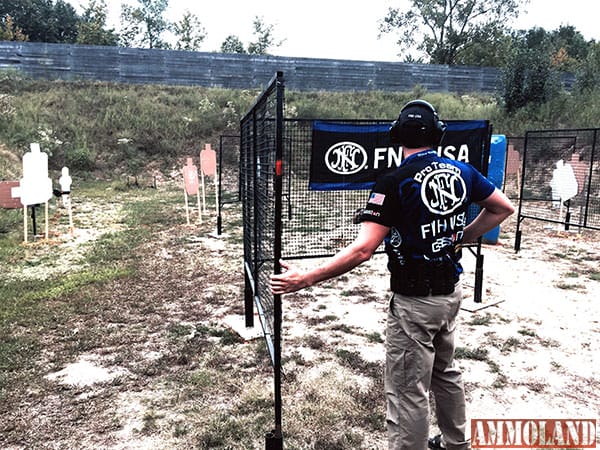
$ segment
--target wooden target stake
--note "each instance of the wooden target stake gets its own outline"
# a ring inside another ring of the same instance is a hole
[[[204,172],[202,169],[202,157],[201,160],[201,167],[200,171],[201,177],[202,200],[202,202],[204,213],[207,213],[206,204],[205,191]]]
[[[48,240],[49,236],[49,203],[47,200],[45,203],[45,239]]]
[[[187,191],[184,186],[184,193],[185,205],[186,219],[187,225],[190,225],[189,209],[188,200],[188,196]]]
[[[73,222],[72,205],[70,195],[65,195],[65,200],[67,200],[68,204],[68,209],[69,227],[69,231],[71,236],[74,236],[74,226]]]
[[[201,207],[200,198],[199,192],[197,192],[197,203],[199,219],[199,223],[202,224],[202,211]]]
[[[216,151],[211,148],[211,143],[206,143],[204,149],[200,153],[201,167],[201,171],[202,175],[212,176],[214,180],[215,198],[215,208],[218,212],[219,208],[218,193],[218,183],[216,167]]]
[[[23,209],[23,213],[24,221],[23,225],[24,235],[24,242],[27,243],[28,241],[27,221],[27,206],[24,206]]]

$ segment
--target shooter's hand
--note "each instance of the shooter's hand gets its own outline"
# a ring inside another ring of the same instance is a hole
[[[309,285],[305,278],[305,273],[298,268],[283,261],[280,261],[280,265],[283,270],[281,274],[275,274],[271,275],[271,292],[274,294],[283,294],[297,291]]]

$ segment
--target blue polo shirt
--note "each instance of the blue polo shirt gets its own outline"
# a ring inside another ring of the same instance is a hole
[[[483,200],[493,193],[495,186],[472,166],[466,163],[438,156],[437,152],[433,149],[408,156],[396,170],[379,178],[373,188],[362,216],[362,220],[375,222],[391,228],[385,240],[385,248],[389,258],[388,266],[393,276],[395,267],[404,266],[418,260],[443,261],[450,261],[454,264],[457,276],[463,271],[460,262],[461,253],[455,249],[462,240],[463,230],[467,223],[467,211],[470,204]]]

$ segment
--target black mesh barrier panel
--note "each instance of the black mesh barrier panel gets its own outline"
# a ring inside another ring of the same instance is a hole
[[[255,299],[260,313],[265,334],[271,336],[273,332],[273,303],[268,281],[273,271],[274,237],[274,204],[275,200],[274,189],[276,126],[274,107],[275,95],[269,91],[265,91],[262,101],[258,102],[241,124],[241,171],[242,185],[241,190],[243,210],[245,266],[252,278]]]
[[[269,318],[272,307],[268,286],[270,272],[274,268],[272,260],[268,256],[272,254],[271,244],[281,238],[281,256],[286,259],[326,257],[331,256],[351,242],[356,237],[359,226],[352,222],[355,212],[366,205],[369,193],[369,188],[357,189],[313,190],[310,185],[314,127],[316,122],[338,126],[383,127],[386,131],[391,121],[378,119],[342,120],[284,119],[282,141],[282,181],[281,236],[273,236],[274,220],[272,216],[274,209],[273,188],[271,184],[274,170],[275,121],[273,117],[273,96],[265,95],[261,102],[257,102],[255,109],[242,123],[240,177],[241,175],[246,264],[247,274],[253,274],[247,282],[261,299],[257,302],[260,317]],[[486,175],[488,169],[490,125],[485,121],[480,121],[485,139],[478,141],[482,148],[472,148],[470,162]],[[381,166],[397,166],[400,162],[399,148],[381,155]],[[251,294],[246,293],[246,323],[253,321],[249,315],[252,310]],[[478,205],[471,205],[467,215],[467,223],[471,222],[479,212]],[[481,269],[480,243],[473,247]],[[266,320],[265,325],[267,336],[272,333],[270,321]],[[369,143],[377,137],[365,132]],[[481,298],[481,294],[476,288],[475,297],[478,303]],[[382,245],[377,252],[384,251]]]
[[[242,202],[244,237],[244,254],[246,325],[253,326],[253,311],[256,306],[273,365],[274,373],[275,427],[266,437],[266,448],[277,450],[282,448],[281,415],[281,295],[271,295],[269,282],[271,273],[280,273],[279,260],[281,256],[281,226],[283,115],[283,74],[279,71],[240,122],[240,194]]]
[[[365,206],[370,190],[338,190],[322,191],[309,189],[309,184],[311,161],[313,120],[289,119],[285,121],[284,147],[283,206],[282,214],[283,230],[283,256],[289,259],[331,256],[348,244],[356,237],[359,226],[352,221],[355,211]],[[389,124],[389,121],[369,120],[351,121],[347,122],[336,120],[337,124],[349,123],[354,124]]]
[[[283,174],[282,245],[283,257],[289,259],[331,256],[351,242],[357,235],[359,225],[353,223],[354,212],[365,206],[369,195],[370,189],[346,190],[311,190],[309,186],[311,163],[313,120],[303,119],[286,119],[284,134],[284,170]],[[390,120],[325,120],[319,121],[345,125],[390,125]],[[487,168],[488,148],[479,149],[480,161],[471,161],[485,175]],[[469,224],[479,213],[479,206],[471,205],[466,216]],[[386,160],[393,156],[382,156]],[[383,244],[377,251],[383,251]]]
[[[557,230],[589,229],[600,230],[600,167],[598,141],[600,129],[575,129],[571,130],[556,130],[528,131],[523,142],[521,179],[515,246],[516,251],[520,249],[522,233],[522,222],[526,219],[532,219],[554,224],[553,228]]]

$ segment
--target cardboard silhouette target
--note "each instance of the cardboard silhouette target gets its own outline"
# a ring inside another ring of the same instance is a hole
[[[556,167],[553,171],[550,185],[552,192],[552,201],[553,207],[558,207],[559,209],[558,217],[559,223],[562,219],[563,209],[566,203],[567,209],[566,223],[569,221],[569,200],[577,195],[579,189],[577,180],[575,174],[571,165],[560,159],[555,164]]]
[[[23,157],[23,177],[20,181],[19,194],[21,203],[25,209],[29,206],[33,208],[39,204],[45,204],[45,238],[48,239],[48,201],[53,196],[52,187],[52,181],[48,175],[48,155],[41,151],[38,143],[30,143],[30,152],[25,153]],[[24,241],[27,242],[27,215],[25,211],[24,216]]]
[[[199,223],[202,223],[202,214],[200,202],[199,188],[198,171],[197,167],[193,163],[192,158],[187,158],[187,164],[183,168],[184,188],[184,192],[186,215],[187,224],[190,225],[189,206],[188,195],[197,195]]]
[[[569,200],[578,193],[578,183],[572,167],[569,163],[565,163],[562,159],[556,162],[556,167],[553,171],[552,179],[551,179],[550,184],[552,191],[552,198],[554,202],[560,202],[561,204]]]
[[[68,212],[69,224],[69,231],[72,237],[74,235],[73,216],[72,217],[71,191],[72,179],[69,174],[69,170],[67,167],[63,167],[61,171],[61,177],[59,178],[59,182],[63,206],[67,208]]]
[[[0,207],[6,209],[18,209],[23,208],[23,204],[21,203],[19,191],[20,191],[20,185],[19,181],[0,181]]]
[[[218,212],[219,205],[218,198],[217,164],[216,159],[216,151],[213,150],[210,143],[206,143],[204,149],[200,153],[200,162],[203,203],[204,211],[206,212],[205,190],[204,185],[204,175],[213,177],[215,189],[215,206]]]

